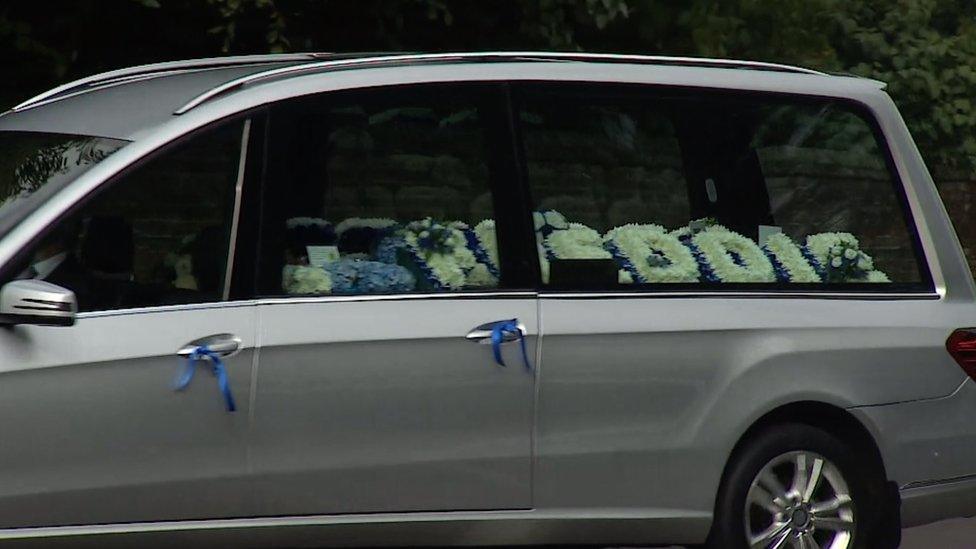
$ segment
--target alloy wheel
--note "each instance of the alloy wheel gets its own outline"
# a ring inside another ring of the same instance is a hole
[[[793,451],[776,456],[761,469],[752,482],[745,501],[745,523],[748,547],[756,549],[762,548],[843,549],[851,548],[856,525],[855,507],[851,491],[839,468],[825,457],[811,451]]]

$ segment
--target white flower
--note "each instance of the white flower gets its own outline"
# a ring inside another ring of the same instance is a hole
[[[565,230],[556,231],[547,236],[543,245],[558,259],[607,259],[612,258],[611,254],[604,249],[602,238],[598,232],[581,224],[573,223]]]
[[[483,248],[492,262],[494,267],[497,268],[499,264],[497,244],[497,237],[495,229],[495,223],[493,219],[485,219],[477,224],[474,228],[474,232]]]
[[[446,253],[423,250],[418,246],[418,236],[423,239],[431,234],[426,229],[416,232],[408,229],[403,231],[403,238],[414,257],[415,261],[428,268],[435,282],[447,289],[452,290],[462,289],[465,285],[467,273],[478,265],[477,260],[472,251],[467,248],[465,238],[459,229],[450,226],[446,226],[449,233],[444,240],[444,244],[451,250]],[[418,224],[424,227],[432,227],[435,223],[428,218]]]
[[[692,237],[692,241],[717,278],[722,282],[774,282],[776,278],[772,264],[755,242],[720,225],[715,225],[703,230]],[[745,265],[739,265],[733,259],[730,253],[735,253]]]
[[[838,256],[836,256],[832,258],[830,263],[832,267],[838,268],[842,266],[842,258]]]
[[[282,286],[284,291],[289,294],[311,294],[315,295],[330,294],[332,290],[332,283],[331,276],[324,269],[317,267],[293,265],[287,265],[283,268],[282,279]]]
[[[644,283],[671,282],[697,282],[700,275],[697,262],[691,252],[677,237],[667,233],[663,226],[650,224],[646,225],[628,224],[611,230],[605,235],[604,241],[614,247],[619,255],[630,263],[634,272],[627,275],[636,275],[637,281]],[[648,260],[653,255],[662,259],[661,264],[652,265]],[[627,276],[632,281],[634,276]]]
[[[486,266],[482,264],[475,265],[468,273],[467,272],[465,286],[471,288],[489,288],[497,286],[498,281],[491,273]]]
[[[812,256],[817,260],[820,265],[826,266],[830,263],[829,258],[834,247],[851,247],[859,250],[859,241],[850,233],[832,233],[828,232],[811,235],[806,238],[806,247]],[[841,251],[833,255],[839,255],[844,252]]]
[[[846,259],[851,260],[855,259],[858,255],[858,251],[853,248],[848,248],[844,250],[843,254]]]
[[[867,271],[872,271],[874,268],[874,266],[872,258],[866,254],[862,252],[857,262],[857,267],[862,270]]]
[[[886,283],[891,282],[888,276],[884,272],[876,270],[872,270],[867,273],[866,277],[866,281],[872,283]]]
[[[537,211],[533,212],[533,220],[536,232],[543,231],[544,228],[548,228],[551,230],[559,230],[566,229],[568,225],[567,221],[563,215],[557,211],[549,210]]]
[[[814,268],[810,265],[809,261],[804,257],[800,248],[790,237],[783,233],[777,233],[769,236],[765,246],[766,251],[775,258],[787,273],[790,282],[798,283],[813,282],[822,282],[821,278]]]
[[[386,218],[363,218],[351,217],[339,222],[335,229],[336,234],[340,235],[347,230],[355,228],[364,228],[383,229],[391,226],[396,225],[396,221]]]

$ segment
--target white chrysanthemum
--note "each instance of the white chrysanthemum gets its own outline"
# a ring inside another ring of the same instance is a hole
[[[805,257],[797,244],[784,233],[777,233],[770,236],[767,240],[765,248],[783,267],[789,277],[789,281],[794,283],[815,282],[822,282],[821,278]]]
[[[663,226],[651,224],[644,225],[630,224],[610,230],[603,239],[614,246],[619,254],[631,263],[639,279],[647,283],[668,282],[697,282],[700,275],[698,265],[691,251],[674,235],[667,233]],[[666,265],[651,265],[647,259],[655,252],[667,260]]]
[[[842,263],[842,258],[838,256],[836,256],[831,259],[830,264],[831,266],[835,268],[839,268],[842,266],[843,262]]]
[[[282,279],[282,285],[285,292],[289,294],[306,295],[310,294],[317,295],[330,294],[332,290],[332,283],[331,276],[322,268],[309,266],[287,265],[283,268]]]
[[[364,228],[383,229],[391,226],[396,225],[396,221],[386,218],[363,218],[351,217],[339,222],[335,229],[336,234],[341,234],[349,229],[358,228]]]
[[[867,273],[866,277],[866,281],[872,283],[887,283],[892,281],[889,278],[884,272],[876,270],[872,270]]]
[[[869,256],[862,252],[859,257],[857,261],[857,267],[862,270],[867,271],[872,271],[874,268],[873,259]]]
[[[566,229],[568,225],[565,217],[557,211],[553,210],[547,210],[543,211],[537,211],[533,212],[533,220],[536,232],[543,230],[546,227],[556,230]]]
[[[567,229],[553,232],[545,239],[545,247],[558,259],[608,259],[613,257],[603,248],[601,235],[596,231],[579,223],[572,223]]]
[[[433,252],[429,250],[421,250],[418,244],[418,238],[424,238],[430,235],[426,228],[417,233],[409,230],[404,231],[403,237],[405,242],[419,260],[424,262],[438,283],[446,288],[454,290],[463,288],[466,280],[466,272],[472,269],[477,265],[477,261],[472,251],[467,248],[465,236],[459,229],[448,227],[449,233],[443,242],[451,251],[447,253]],[[428,218],[418,223],[419,227],[433,227],[433,221]]]
[[[776,278],[772,264],[755,242],[722,226],[716,225],[708,228],[694,235],[691,239],[720,282],[774,282]],[[729,252],[735,253],[745,265],[736,264]]]
[[[495,221],[492,219],[485,219],[477,224],[473,230],[481,245],[486,252],[494,267],[498,268],[499,264],[497,244],[497,237],[495,229]]]
[[[453,290],[457,290],[463,288],[466,280],[465,274],[454,259],[450,255],[444,254],[433,254],[427,258],[427,265],[437,279],[438,282],[446,288]]]
[[[481,264],[477,264],[467,273],[466,278],[465,287],[472,288],[489,288],[497,286],[498,281],[491,273],[485,265]]]
[[[860,249],[858,240],[850,233],[843,232],[837,233],[826,232],[808,236],[806,240],[806,248],[821,265],[827,266],[830,262],[829,258],[831,251],[834,247],[851,247],[856,249]],[[843,253],[842,250],[835,255]]]
[[[844,256],[846,259],[851,260],[855,259],[858,255],[858,251],[853,248],[848,248],[844,250]]]

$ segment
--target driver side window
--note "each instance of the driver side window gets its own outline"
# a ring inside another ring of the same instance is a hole
[[[29,264],[18,277],[40,279],[73,290],[77,296],[79,311],[108,310],[222,300],[244,123],[235,121],[194,136],[122,175],[59,224],[28,254]]]

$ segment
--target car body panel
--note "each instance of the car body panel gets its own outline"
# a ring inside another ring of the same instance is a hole
[[[0,452],[0,515],[4,527],[144,521],[238,516],[249,512],[246,449],[256,310],[249,305],[108,314],[84,314],[71,329],[25,326],[0,329],[0,409],[3,415]],[[174,353],[191,340],[229,330],[242,339],[243,351],[226,360],[231,386],[241,407],[240,413],[227,414],[214,378],[203,364],[186,391],[174,392],[174,383],[185,364]]]
[[[517,342],[502,345],[504,367],[493,361],[492,346],[464,339],[469,330],[489,322],[516,318],[526,328],[526,351],[535,358],[537,327],[535,295],[489,295],[441,295],[423,299],[344,301],[327,298],[272,301],[260,306],[260,354],[250,454],[260,515],[277,515],[438,510],[521,509],[531,508],[531,442],[536,372],[524,366]]]

